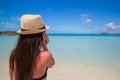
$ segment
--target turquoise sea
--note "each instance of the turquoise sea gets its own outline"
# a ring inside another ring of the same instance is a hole
[[[117,76],[120,76],[120,35],[103,35],[97,34],[99,35],[90,34],[92,35],[86,34],[49,34],[50,41],[48,47],[51,52],[55,58],[56,62],[56,66],[53,68],[53,72],[51,68],[51,73],[53,73],[55,74],[52,74],[50,76],[54,75],[60,76],[55,78],[57,79],[55,80],[63,80],[68,79],[70,80],[69,78],[60,78],[61,73],[62,74],[66,74],[65,73],[70,75],[75,75],[77,74],[77,72],[74,74],[73,73],[71,74],[71,70],[72,71],[78,71],[78,76],[75,77],[81,78],[83,79],[74,79],[75,80],[87,80],[84,76],[80,76],[80,73],[81,74],[86,74],[85,72],[86,70],[88,74],[86,75],[91,78],[88,78],[88,80],[103,80],[108,79],[109,78],[101,79],[93,79],[95,78],[94,76],[97,75],[101,75],[104,73],[106,76],[106,73],[110,73],[111,73],[111,74],[107,76],[111,76],[113,70],[114,73],[115,71],[114,76],[115,79],[110,79],[113,80],[119,80],[120,78],[120,77]],[[7,65],[8,59],[10,52],[15,45],[17,41],[18,36],[16,35],[14,36],[0,36],[0,70],[2,73],[0,72],[0,77],[4,75],[6,75],[7,71]],[[100,74],[100,70],[104,70],[108,72],[102,72]],[[56,73],[56,71],[60,74],[54,73],[54,70]],[[83,66],[79,65],[81,64],[85,66]],[[98,67],[96,68],[92,69],[94,68],[92,67]],[[93,77],[92,78],[89,76],[93,76]],[[86,65],[88,66],[90,67],[86,67]],[[97,70],[100,69],[99,71]],[[94,72],[96,73],[92,73],[93,72]],[[5,68],[6,70],[4,70]],[[3,77],[2,79],[4,79]],[[96,69],[96,72],[95,71]],[[110,69],[110,72],[109,71]],[[74,80],[72,79],[71,80]]]

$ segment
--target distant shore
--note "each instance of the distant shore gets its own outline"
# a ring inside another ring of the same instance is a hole
[[[120,33],[47,33],[50,35],[93,35],[91,36],[100,35],[120,35]],[[0,35],[19,35],[15,32],[17,31],[0,31]]]
[[[16,31],[0,31],[0,35],[17,35]]]

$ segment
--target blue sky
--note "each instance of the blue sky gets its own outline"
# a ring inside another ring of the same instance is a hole
[[[103,32],[120,33],[120,0],[0,0],[0,31],[11,30],[18,30],[20,27],[20,20],[19,22],[20,17],[24,14],[40,14],[42,17],[44,21],[45,25],[49,25],[51,27],[49,31],[48,29],[48,33],[99,33]]]

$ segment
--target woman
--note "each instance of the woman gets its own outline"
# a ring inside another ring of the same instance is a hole
[[[52,67],[55,63],[51,53],[48,50],[47,45],[49,41],[47,34],[44,32],[49,28],[46,26],[44,26],[44,24],[40,15],[34,15],[26,14],[21,17],[21,29],[16,33],[20,34],[19,37],[18,41],[15,48],[12,50],[9,61],[9,68],[10,76],[11,80],[47,80],[47,69]]]

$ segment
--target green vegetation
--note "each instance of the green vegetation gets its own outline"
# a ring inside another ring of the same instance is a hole
[[[0,35],[17,35],[16,31],[0,31]]]
[[[104,32],[100,34],[110,34],[114,35],[115,34],[116,35],[120,34],[120,33],[112,33],[108,32]]]
[[[0,35],[17,35],[16,31],[0,31]],[[108,33],[108,32],[103,32],[98,34],[88,34],[88,35],[99,35],[99,34],[102,34],[102,35],[120,35],[120,33]],[[53,35],[57,35],[57,34],[53,33]],[[49,33],[49,35],[52,35],[52,34]],[[65,33],[66,34],[66,33]],[[74,34],[74,33],[73,34]],[[58,34],[59,35],[59,34]]]

